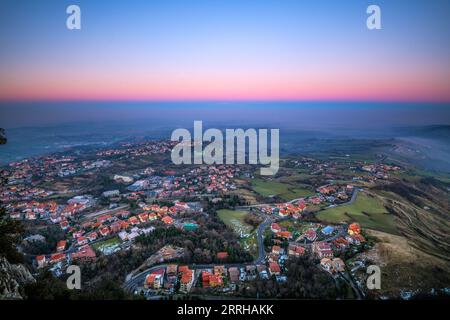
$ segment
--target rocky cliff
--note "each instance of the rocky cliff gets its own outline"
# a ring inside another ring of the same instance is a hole
[[[12,264],[7,261],[4,257],[0,257],[0,299],[20,299],[24,298],[22,295],[21,289],[25,284],[30,282],[34,282],[35,280],[29,271],[24,265],[20,264]]]

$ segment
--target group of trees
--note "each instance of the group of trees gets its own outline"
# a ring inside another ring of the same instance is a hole
[[[45,237],[45,241],[39,241],[25,242],[21,244],[23,253],[32,254],[30,255],[49,254],[55,252],[57,242],[66,238],[65,232],[61,229],[59,225],[46,225],[34,224],[29,227],[27,227],[25,232],[24,237],[31,235],[37,234],[41,235]]]
[[[37,277],[36,282],[25,285],[24,290],[27,299],[32,300],[114,300],[135,299],[135,297],[126,293],[121,287],[119,282],[109,276],[110,275],[101,276],[99,280],[91,283],[89,282],[84,282],[80,290],[68,290],[66,283],[66,277],[56,278],[49,272],[42,272]]]
[[[0,206],[0,256],[4,257],[11,263],[19,263],[23,261],[23,255],[17,251],[16,245],[20,238],[20,236],[24,230],[22,225],[20,222],[9,219],[6,218],[6,210]]]

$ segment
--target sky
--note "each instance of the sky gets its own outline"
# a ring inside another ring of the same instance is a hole
[[[64,1],[2,0],[0,15],[0,101],[193,101],[379,101],[450,102],[450,1],[440,0],[351,1],[251,0],[219,0],[100,1]],[[81,7],[81,30],[67,30],[66,25],[66,7],[75,3]],[[368,30],[366,7],[375,3],[381,7],[381,30]]]

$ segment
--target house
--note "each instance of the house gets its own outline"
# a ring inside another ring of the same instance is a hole
[[[213,274],[209,276],[209,286],[215,288],[213,287],[218,287],[223,286],[223,280],[222,276],[218,275],[215,275]]]
[[[307,240],[311,242],[315,241],[317,239],[317,235],[316,231],[312,229],[308,229],[308,230],[304,232],[303,237]]]
[[[142,213],[138,215],[138,217],[142,224],[143,223],[144,223],[148,221],[148,214],[146,213]]]
[[[361,229],[359,224],[357,223],[353,223],[349,225],[348,230],[349,231],[347,231],[349,235],[353,235],[362,233],[361,232]]]
[[[187,266],[185,269],[183,267],[182,271],[180,271],[181,267],[180,266],[179,271],[182,273],[180,281],[180,287],[179,291],[183,293],[189,293],[190,289],[191,290],[194,280],[194,270],[190,270]]]
[[[325,270],[331,273],[336,273],[343,272],[345,269],[345,265],[341,258],[336,258],[332,259],[328,258],[322,258],[320,264],[324,270]]]
[[[277,254],[277,255],[280,254],[280,250],[281,250],[280,246],[273,246],[272,249],[272,253]]]
[[[288,240],[292,238],[292,233],[288,231],[281,231],[276,234],[279,238],[283,238]]]
[[[224,265],[215,265],[214,268],[214,274],[218,276],[225,276],[226,274],[226,270]]]
[[[131,225],[137,225],[139,224],[139,220],[134,216],[132,218],[131,216],[128,220]]]
[[[271,230],[273,233],[277,233],[283,230],[281,228],[277,223],[272,223],[271,226]]]
[[[96,255],[93,249],[88,245],[83,245],[85,246],[80,247],[77,252],[73,253],[72,254],[71,256],[73,260],[94,260],[96,259]]]
[[[354,235],[346,237],[346,240],[350,241],[348,242],[357,245],[359,245],[367,240],[360,234],[354,234]]]
[[[290,244],[288,248],[288,255],[290,256],[297,257],[301,256],[305,253],[305,249],[303,246],[292,244]]]
[[[332,267],[332,260],[329,258],[322,258],[320,264],[323,269],[331,273]]]
[[[144,288],[151,289],[157,289],[161,288],[163,282],[163,278],[161,274],[152,273],[148,275],[147,276],[145,280],[144,287]]]
[[[52,264],[64,261],[67,257],[66,254],[62,253],[55,253],[51,255],[50,259],[50,263]]]
[[[10,218],[13,219],[20,219],[21,217],[21,216],[20,212],[14,211],[16,212],[11,212],[10,214]]]
[[[345,264],[342,259],[338,258],[335,258],[332,260],[333,268],[335,271],[336,272],[344,272],[345,270]]]
[[[122,227],[120,220],[115,222],[110,225],[110,228],[112,233],[116,233],[120,231]]]
[[[166,216],[161,219],[165,224],[172,224],[174,220],[174,218],[173,220],[170,216]]]
[[[35,220],[36,218],[36,214],[34,212],[30,211],[29,211],[27,213],[26,211],[25,218],[28,220]]]
[[[238,268],[236,267],[230,267],[228,270],[229,275],[229,279],[231,283],[235,283],[238,282],[240,274],[240,272]]]
[[[88,239],[86,237],[82,236],[78,238],[77,239],[77,243],[79,246],[86,245],[88,243]]]
[[[62,230],[67,230],[69,228],[69,224],[68,221],[62,221],[61,223],[60,221],[60,226]]]
[[[45,255],[40,255],[36,257],[36,261],[37,261],[38,268],[42,268],[45,267],[46,263],[46,259]]]
[[[157,215],[154,213],[150,213],[148,216],[148,220],[151,221],[152,221],[157,219]]]
[[[319,259],[325,258],[329,258],[333,257],[333,251],[331,248],[330,244],[326,242],[315,242],[312,247],[313,252],[317,255]]]
[[[56,251],[59,252],[61,252],[65,250],[66,244],[67,242],[64,240],[62,240],[58,242],[57,245]]]
[[[300,211],[304,211],[306,209],[306,205],[304,200],[300,200],[297,202],[297,206],[299,210]]]
[[[124,230],[128,228],[129,227],[129,223],[126,221],[120,220],[120,225],[122,230]]]
[[[126,231],[122,231],[118,233],[119,238],[123,241],[127,241],[128,239],[128,233]]]
[[[269,265],[269,271],[271,275],[278,275],[282,272],[281,271],[279,264],[276,262],[270,262]]]
[[[217,258],[221,260],[227,259],[228,257],[228,253],[226,252],[218,252],[217,254]]]
[[[161,268],[150,274],[146,276],[146,278],[144,283],[144,287],[150,289],[158,289],[162,288],[165,271],[165,268]]]
[[[284,209],[280,209],[279,212],[279,216],[283,217],[287,217],[289,214],[288,210]]]
[[[209,288],[210,275],[211,277],[212,273],[210,272],[205,270],[205,271],[202,272],[202,284],[203,288]]]
[[[349,242],[345,239],[343,237],[339,237],[332,242],[335,247],[339,250],[343,250],[347,248],[349,246]]]
[[[108,227],[106,226],[102,228],[99,231],[100,235],[104,237],[105,236],[109,235],[110,231]]]
[[[97,235],[98,236],[96,232],[94,232],[96,231],[92,232],[86,235],[86,239],[87,237],[89,241],[93,241],[97,239]]]

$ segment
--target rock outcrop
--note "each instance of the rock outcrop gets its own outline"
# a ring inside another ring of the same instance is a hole
[[[29,271],[24,265],[20,264],[12,264],[7,260],[3,257],[0,257],[0,299],[23,299],[21,288],[26,284],[30,282],[34,282],[35,280]]]

